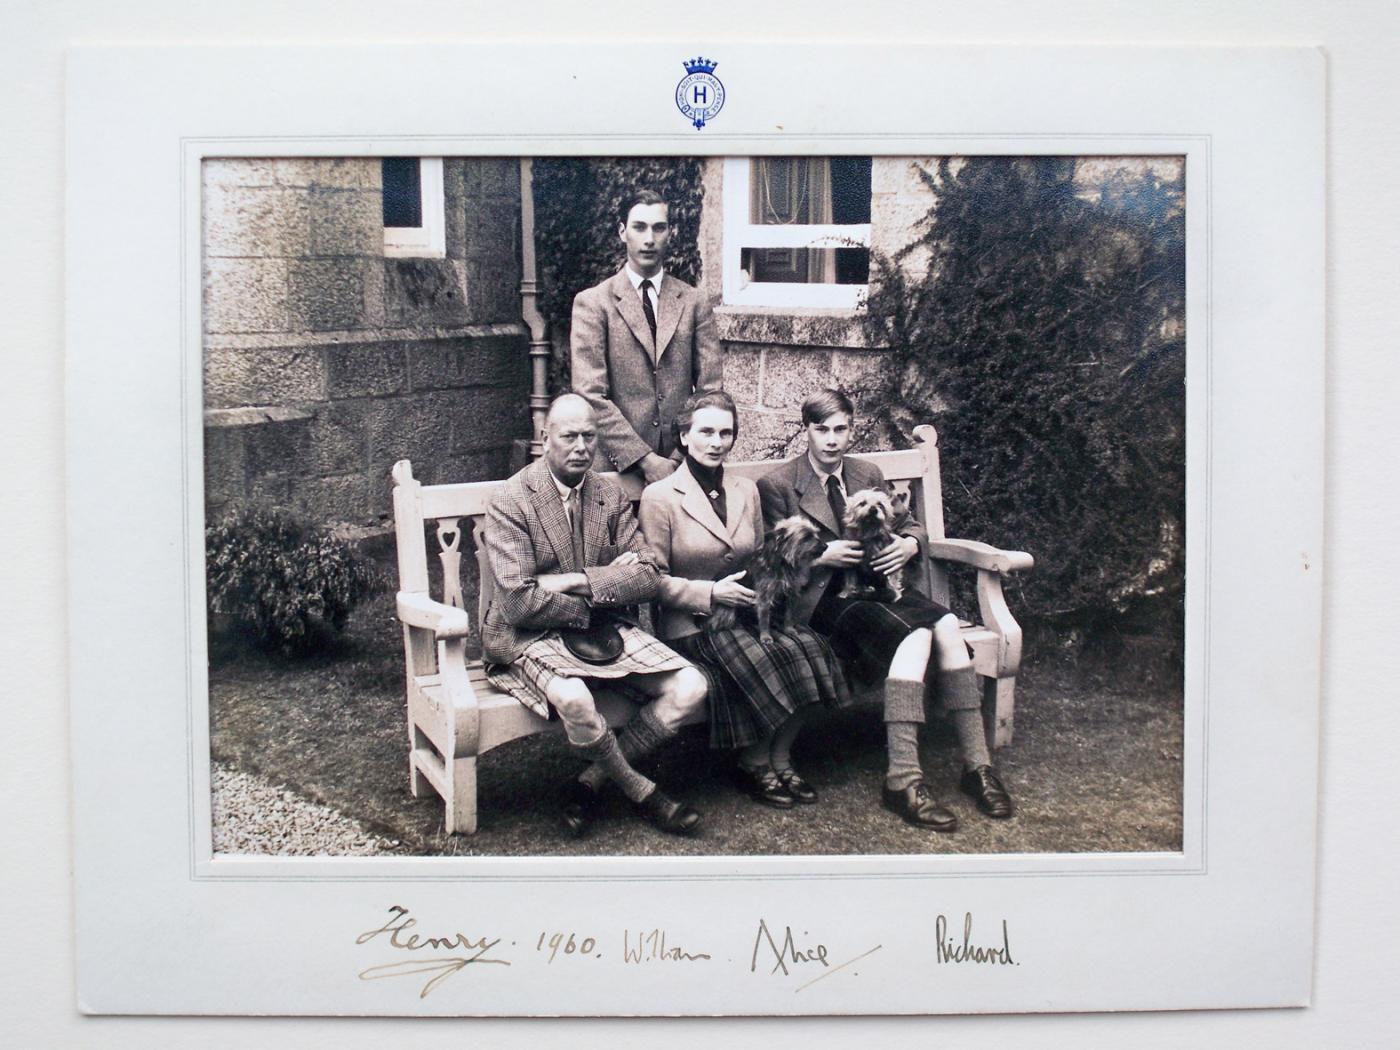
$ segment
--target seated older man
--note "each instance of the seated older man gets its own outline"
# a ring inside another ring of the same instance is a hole
[[[566,830],[577,837],[585,833],[597,817],[600,787],[612,780],[651,824],[674,835],[692,833],[702,818],[692,807],[670,799],[635,768],[636,761],[657,749],[686,723],[703,719],[707,680],[691,663],[629,621],[624,610],[653,598],[660,580],[627,498],[620,488],[589,470],[598,444],[594,410],[583,397],[569,393],[553,401],[547,416],[543,458],[521,470],[507,481],[489,509],[484,537],[496,586],[482,626],[483,650],[490,682],[547,718],[550,706],[558,713],[571,747],[590,764],[567,788],[561,815]],[[648,701],[616,736],[598,712],[592,690],[602,681],[625,686]],[[617,655],[579,654],[580,644],[569,645],[565,635],[598,626],[603,617],[615,625],[622,644]]]

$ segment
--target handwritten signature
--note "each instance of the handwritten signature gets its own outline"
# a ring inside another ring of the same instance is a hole
[[[420,991],[419,998],[424,998],[449,976],[472,964],[512,965],[507,959],[487,958],[487,953],[500,944],[501,938],[470,938],[460,932],[447,936],[422,937],[415,933],[406,932],[418,924],[405,907],[396,905],[389,908],[390,918],[382,926],[358,935],[355,943],[361,946],[387,933],[389,946],[406,951],[462,949],[469,954],[432,958],[418,958],[370,967],[358,973],[361,980],[374,980],[393,977],[425,976],[429,978]]]
[[[760,953],[765,944],[774,961],[768,975],[780,972],[788,976],[794,968],[808,964],[818,964],[823,970],[793,990],[799,992],[820,980],[842,970],[879,950],[883,945],[878,945],[834,967],[828,959],[829,949],[825,944],[819,942],[800,948],[790,926],[785,925],[781,945],[775,938],[765,920],[760,919],[752,951],[750,973],[757,972]]]
[[[1009,942],[1009,934],[1006,919],[1001,920],[1002,943],[1000,948],[972,945],[973,919],[971,912],[966,912],[964,921],[962,943],[958,944],[947,933],[947,918],[940,913],[935,920],[936,946],[936,956],[938,963],[990,963],[1000,965],[1020,965],[1012,958]]]
[[[704,952],[690,952],[677,945],[668,944],[666,929],[654,928],[649,931],[637,931],[637,940],[634,948],[631,939],[632,931],[623,930],[623,958],[625,963],[640,963],[650,961],[706,961],[711,959],[711,955]]]

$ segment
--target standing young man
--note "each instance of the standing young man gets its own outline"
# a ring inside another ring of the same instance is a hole
[[[830,389],[811,394],[802,404],[802,419],[807,432],[808,450],[757,481],[768,527],[787,516],[802,515],[817,523],[828,542],[794,615],[810,614],[811,627],[828,636],[836,652],[853,663],[864,678],[884,680],[883,710],[887,733],[887,769],[882,804],[911,824],[946,833],[957,829],[957,817],[939,803],[925,779],[918,752],[918,729],[925,721],[925,695],[930,686],[956,728],[965,763],[960,785],[986,815],[1000,819],[1012,816],[1013,802],[991,762],[981,715],[980,690],[957,619],[949,610],[907,589],[897,602],[840,596],[845,571],[861,564],[864,552],[859,544],[843,539],[844,506],[848,495],[870,487],[890,491],[878,466],[844,458],[851,439],[854,405],[842,391]],[[922,550],[926,533],[911,516],[870,566],[879,573],[897,573]]]
[[[613,470],[637,470],[649,484],[668,475],[677,465],[671,457],[676,448],[671,422],[692,393],[720,390],[723,378],[721,349],[712,312],[695,288],[663,270],[671,230],[668,204],[659,194],[645,189],[622,203],[617,234],[626,250],[626,263],[615,276],[576,295],[571,324],[572,389],[589,400],[597,414],[601,457]]]

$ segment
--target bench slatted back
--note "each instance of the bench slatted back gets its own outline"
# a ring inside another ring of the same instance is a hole
[[[458,553],[463,536],[470,535],[474,541],[479,571],[478,617],[484,618],[495,584],[480,531],[484,526],[488,506],[504,482],[499,480],[424,486],[412,478],[409,461],[402,461],[394,467],[394,501],[401,590],[427,594],[430,589],[424,523],[434,524],[447,586],[438,599],[460,605],[460,586],[451,582],[458,571]],[[860,454],[853,457],[877,464],[894,489],[909,494],[911,512],[924,524],[931,539],[944,538],[936,436],[930,425],[915,430],[919,442],[914,449]],[[947,582],[934,563],[923,561],[924,585],[930,597],[947,604]],[[757,479],[779,465],[774,460],[727,463],[726,472]],[[635,505],[644,485],[633,475],[603,474],[625,490]]]

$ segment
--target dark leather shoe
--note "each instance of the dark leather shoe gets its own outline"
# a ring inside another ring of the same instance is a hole
[[[902,789],[891,789],[885,786],[882,791],[882,803],[885,808],[895,813],[908,823],[942,833],[954,832],[959,822],[954,814],[939,804],[932,791],[923,780],[919,780]]]
[[[961,790],[973,798],[981,811],[993,819],[1005,819],[1013,816],[1014,808],[1011,797],[993,767],[989,765],[983,765],[963,772],[960,782]]]
[[[809,784],[792,768],[775,769],[775,773],[782,786],[795,802],[802,804],[815,804],[818,800],[818,792]]]
[[[736,778],[739,788],[753,800],[761,804],[780,809],[790,809],[795,803],[794,797],[790,794],[774,771],[768,767],[749,769],[741,765],[736,768]]]
[[[689,834],[695,830],[701,822],[701,814],[690,806],[670,799],[657,787],[645,798],[635,805],[641,816],[655,827],[670,834],[683,835]]]
[[[574,780],[565,786],[559,816],[566,833],[575,838],[580,838],[587,834],[595,820],[601,807],[602,800],[599,794],[580,781]]]

